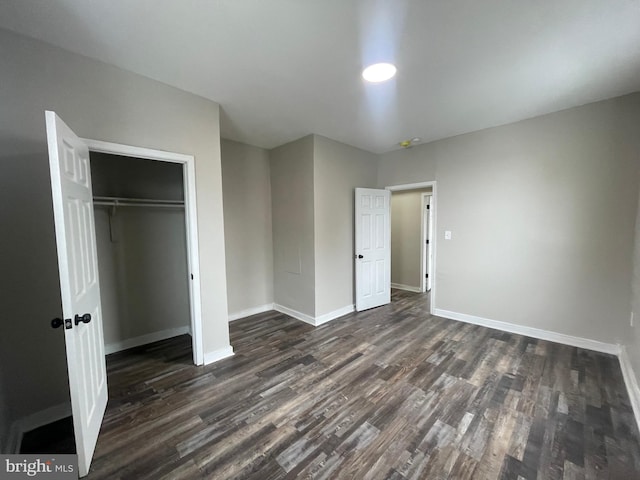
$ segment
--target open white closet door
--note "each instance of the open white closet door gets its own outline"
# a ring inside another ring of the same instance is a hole
[[[89,156],[88,148],[54,112],[46,111],[46,121],[53,203],[63,316],[64,330],[74,428],[80,477],[87,475],[97,440],[108,398],[101,309]]]
[[[391,262],[390,231],[390,191],[377,189],[355,188],[355,261],[356,293],[356,310],[360,311],[390,303]]]

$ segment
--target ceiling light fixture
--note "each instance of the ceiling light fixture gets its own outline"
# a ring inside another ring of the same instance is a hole
[[[373,83],[378,83],[386,81],[390,79],[395,76],[397,69],[393,64],[387,63],[378,63],[369,66],[364,69],[362,73],[362,77],[367,81]]]
[[[404,148],[409,148],[413,146],[415,144],[420,142],[422,138],[418,137],[413,137],[413,138],[400,141],[398,144],[399,145]]]

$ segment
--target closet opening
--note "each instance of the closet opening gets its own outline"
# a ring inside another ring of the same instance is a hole
[[[94,205],[95,225],[105,350],[106,355],[162,340],[181,337],[181,345],[190,345],[194,365],[203,364],[201,338],[200,299],[195,198],[194,157],[100,142],[90,142],[90,166]]]
[[[393,289],[423,294],[427,300],[429,311],[433,314],[436,295],[436,245],[437,241],[436,216],[437,204],[436,181],[391,186],[385,187],[392,192],[391,199],[391,285]]]

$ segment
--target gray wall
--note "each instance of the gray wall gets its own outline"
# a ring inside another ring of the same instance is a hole
[[[628,333],[625,338],[624,344],[635,373],[638,384],[640,384],[640,197],[639,199],[635,225],[635,232],[633,254],[633,261],[631,309],[634,313],[634,327],[630,328]],[[636,152],[636,158],[640,161],[640,132],[636,131],[635,138],[636,144],[633,150]],[[638,110],[638,117],[633,128],[640,130],[640,100],[640,96],[636,96],[636,103]],[[640,184],[640,175],[637,180]]]
[[[229,347],[219,133],[219,108],[216,103],[96,61],[2,30],[0,34],[0,60],[2,80],[0,91],[0,217],[3,228],[0,237],[2,256],[0,288],[3,306],[0,335],[11,348],[6,354],[11,364],[21,366],[4,373],[14,420],[69,400],[63,332],[49,328],[49,319],[62,315],[55,245],[44,115],[46,109],[55,110],[76,133],[83,137],[194,155],[196,159],[196,190],[198,208],[204,351],[210,352]]]
[[[251,309],[274,303],[273,284],[273,251],[270,172],[268,152],[263,149],[228,140],[221,140],[226,256],[226,265],[229,315],[233,315]]]
[[[373,188],[376,184],[377,156],[370,153],[318,135],[314,135],[314,211],[315,233],[315,315],[319,316],[354,305],[354,188],[359,187]]]
[[[105,345],[109,346],[142,336],[171,329],[190,327],[190,314],[188,282],[185,217],[183,210],[163,208],[119,207],[112,221],[115,234],[115,243],[110,239],[108,207],[95,207],[96,235],[98,255]]]
[[[117,341],[125,340],[125,327],[119,325],[125,322],[128,317],[122,297],[126,294],[124,286],[119,283],[125,280],[123,279],[126,268],[124,264],[124,246],[121,240],[122,236],[121,228],[122,218],[121,209],[115,217],[112,222],[114,230],[116,242],[112,242],[108,207],[94,206],[94,217],[96,233],[96,248],[98,259],[101,304],[103,320],[104,343],[107,345]]]
[[[379,186],[433,180],[438,181],[436,308],[612,343],[621,343],[629,333],[631,262],[638,189],[638,157],[639,93],[507,125],[451,138],[380,158]],[[443,240],[444,230],[452,230],[453,240]]]
[[[422,241],[422,195],[431,190],[410,190],[393,192],[391,202],[391,283],[420,289],[422,285],[420,276],[421,272],[421,258],[423,246]]]
[[[10,431],[12,416],[9,403],[7,388],[4,371],[7,364],[3,362],[0,366],[0,454],[15,453],[8,451],[8,442]],[[1,348],[5,348],[0,342]]]
[[[274,265],[274,302],[283,306],[313,317],[315,312],[314,193],[314,137],[310,135],[269,151],[273,227]]]
[[[269,152],[271,180],[274,260],[274,295],[275,303],[313,317],[318,317],[353,305],[353,249],[354,187],[373,187],[376,183],[377,155],[316,135],[310,135]]]
[[[435,142],[405,149],[398,150],[382,155],[378,155],[378,187],[383,188],[387,186],[409,184],[425,181],[430,181],[436,179],[436,172],[437,162],[431,155],[427,156],[426,151],[431,152]]]

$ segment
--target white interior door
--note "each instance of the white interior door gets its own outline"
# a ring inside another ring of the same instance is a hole
[[[359,188],[355,188],[355,260],[356,294],[356,310],[360,311],[390,303],[391,258],[390,239],[390,191],[386,190]]]
[[[75,436],[80,476],[85,476],[88,472],[107,402],[107,388],[95,232],[88,148],[54,112],[46,111],[46,121],[55,225],[64,326],[64,331]]]
[[[432,230],[431,203],[431,195],[424,195],[424,213],[423,211],[424,218],[423,223],[425,231],[424,232],[425,243],[424,248],[425,270],[425,282],[423,291],[430,291],[431,289],[432,274],[431,270],[432,260],[432,244],[431,239],[432,235],[431,230]]]

